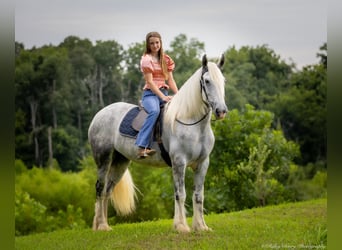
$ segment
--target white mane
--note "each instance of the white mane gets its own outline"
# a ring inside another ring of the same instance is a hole
[[[183,122],[189,122],[189,123],[200,120],[206,112],[206,107],[204,103],[201,90],[200,81],[202,70],[202,66],[189,78],[179,90],[177,94],[173,97],[170,103],[168,104],[165,115],[165,122],[171,123],[171,128],[173,128],[173,122],[177,119]],[[207,64],[210,76],[213,81],[217,86],[220,97],[224,99],[224,78],[221,72],[215,63],[209,62]]]

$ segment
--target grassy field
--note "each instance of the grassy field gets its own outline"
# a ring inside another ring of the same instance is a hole
[[[90,229],[82,230],[69,230],[25,236],[15,238],[15,249],[49,250],[54,249],[59,250],[70,249],[93,249],[99,250],[108,249],[232,249],[326,249],[327,243],[327,199],[316,200],[247,210],[225,214],[214,214],[206,216],[207,225],[214,230],[210,232],[194,232],[187,234],[180,234],[172,230],[172,220],[163,220],[131,224],[122,224],[114,225],[111,232],[95,232]],[[187,220],[191,226],[191,217]]]

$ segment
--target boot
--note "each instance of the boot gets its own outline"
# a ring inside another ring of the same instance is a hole
[[[153,155],[156,153],[156,150],[152,149],[144,148],[139,148],[138,151],[137,155],[138,159],[142,159]]]

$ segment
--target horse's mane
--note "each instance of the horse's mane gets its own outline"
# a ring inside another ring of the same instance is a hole
[[[200,81],[201,76],[202,72],[202,66],[189,78],[179,90],[177,94],[173,97],[170,103],[168,103],[165,115],[165,122],[170,123],[172,129],[174,121],[177,119],[184,122],[192,122],[201,119],[206,112],[206,107],[204,104],[201,90]],[[211,62],[207,64],[210,76],[214,83],[216,83],[218,88],[219,93],[224,99],[224,78],[221,72],[216,64]]]

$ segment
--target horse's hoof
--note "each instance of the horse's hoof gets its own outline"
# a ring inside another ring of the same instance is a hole
[[[101,224],[103,225],[99,225],[97,228],[98,231],[110,231],[113,229],[111,227],[105,224]]]
[[[174,225],[175,230],[180,233],[189,233],[191,230],[188,225],[180,224],[176,225]]]
[[[195,227],[194,225],[193,230],[198,232],[201,231],[214,231],[212,229],[205,225],[206,226],[199,226]]]

